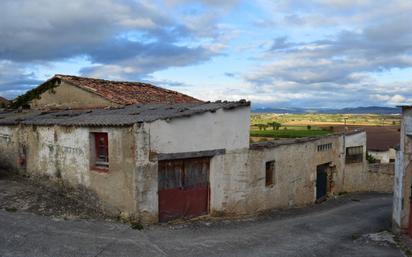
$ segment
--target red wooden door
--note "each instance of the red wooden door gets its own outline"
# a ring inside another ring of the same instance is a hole
[[[209,168],[210,158],[197,158],[193,159],[159,161],[159,189],[158,193],[159,197],[159,220],[162,222],[180,218],[192,218],[198,216],[207,214],[209,206]]]

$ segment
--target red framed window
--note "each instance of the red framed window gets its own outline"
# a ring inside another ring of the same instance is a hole
[[[106,133],[92,133],[94,134],[95,144],[95,167],[100,168],[108,168],[109,166],[109,161],[108,140],[108,134]]]

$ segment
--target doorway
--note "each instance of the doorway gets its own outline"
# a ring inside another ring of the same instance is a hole
[[[327,164],[318,165],[317,167],[316,186],[316,201],[321,201],[325,199],[326,199],[327,194],[328,190],[328,177],[329,163],[325,163]]]
[[[185,218],[191,218],[207,214],[209,207],[209,180],[210,158],[194,158],[190,159],[171,160],[159,161],[158,191],[159,203],[159,222],[166,222],[174,219]]]

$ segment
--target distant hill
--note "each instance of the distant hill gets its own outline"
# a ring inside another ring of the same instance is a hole
[[[371,106],[369,107],[364,107],[348,108],[339,109],[337,113],[348,114],[399,114],[400,112],[400,108],[388,107]]]
[[[368,106],[370,107],[357,107],[353,108],[333,109],[311,108],[266,108],[262,107],[260,108],[252,108],[252,112],[259,113],[284,113],[299,114],[312,113],[335,114],[399,114],[401,109],[392,107]]]

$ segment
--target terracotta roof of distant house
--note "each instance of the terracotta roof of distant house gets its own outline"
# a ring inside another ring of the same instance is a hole
[[[386,151],[390,148],[395,148],[400,142],[400,132],[398,131],[398,127],[392,126],[369,126],[364,128],[367,134],[367,149],[373,151]]]
[[[3,106],[3,108],[11,102],[5,98],[0,96],[0,108],[2,108]]]
[[[58,79],[98,95],[112,102],[123,105],[154,103],[172,104],[181,103],[202,103],[203,101],[175,91],[162,88],[146,83],[119,81],[115,81],[66,75],[57,74],[48,81]]]
[[[10,103],[8,102],[10,101],[5,98],[0,96],[0,104],[3,103],[7,103],[5,104]]]

